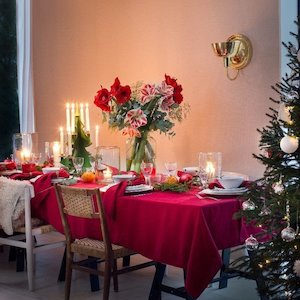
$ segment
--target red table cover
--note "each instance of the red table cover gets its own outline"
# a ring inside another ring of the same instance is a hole
[[[113,217],[108,215],[108,220],[112,242],[129,248],[153,260],[185,269],[187,275],[185,284],[187,291],[192,297],[197,298],[207,286],[220,268],[222,263],[218,250],[235,246],[243,243],[247,235],[246,231],[239,220],[233,220],[232,216],[240,207],[240,203],[234,198],[226,198],[219,201],[207,200],[201,200],[195,197],[195,190],[181,194],[170,192],[154,192],[142,195],[130,195],[118,197]],[[43,219],[53,225],[58,231],[63,232],[56,199],[54,189],[41,180],[35,183],[35,192],[36,196],[32,201],[33,215]],[[75,237],[80,238],[84,237],[101,238],[98,221],[72,218],[71,223],[72,231]],[[81,184],[76,186],[93,187],[100,186],[96,184]],[[112,200],[104,197],[103,201],[106,208],[112,205],[104,202]]]

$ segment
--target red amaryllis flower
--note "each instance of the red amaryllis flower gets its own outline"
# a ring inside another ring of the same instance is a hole
[[[157,91],[155,85],[147,84],[141,89],[141,101],[143,104],[147,103],[153,99],[157,94]]]
[[[118,104],[123,104],[130,100],[131,94],[131,90],[129,86],[127,85],[125,86],[120,86],[118,90],[116,92],[115,96]]]
[[[177,80],[173,78],[172,78],[168,75],[165,74],[165,81],[166,83],[174,88],[174,93],[173,98],[175,102],[176,103],[180,104],[183,100],[183,97],[181,93],[182,91],[182,86],[177,84]]]
[[[127,112],[126,116],[125,117],[124,124],[129,123],[132,128],[138,128],[147,124],[147,118],[143,111],[139,108],[137,109],[133,109]]]
[[[111,87],[111,89],[110,93],[114,96],[115,96],[120,87],[120,82],[118,78],[119,77],[116,77],[114,83]]]
[[[111,96],[108,90],[104,88],[103,88],[97,92],[97,94],[94,99],[94,104],[100,108],[104,111],[111,111],[111,107],[109,105],[109,101],[111,100]]]

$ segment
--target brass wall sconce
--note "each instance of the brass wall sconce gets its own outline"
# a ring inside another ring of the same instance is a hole
[[[223,57],[224,63],[225,68],[226,66],[227,77],[231,80],[235,80],[239,74],[239,70],[245,68],[249,64],[252,57],[252,46],[250,40],[245,36],[241,34],[234,34],[228,38],[226,42],[211,43],[215,54],[219,57]],[[236,69],[236,74],[232,77],[230,77],[229,72],[229,68]]]

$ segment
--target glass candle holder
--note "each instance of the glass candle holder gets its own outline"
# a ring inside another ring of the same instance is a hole
[[[115,146],[102,146],[100,147],[99,148],[99,152],[98,152],[101,157],[102,163],[108,166],[116,168],[119,170],[120,170],[120,151],[119,147]]]
[[[220,178],[222,170],[221,166],[222,162],[222,157],[221,152],[200,152],[199,155],[199,176],[201,181],[201,176],[207,180],[209,182],[214,178]]]
[[[14,159],[16,163],[27,163],[31,161],[31,157],[32,153],[34,153],[38,152],[38,137],[37,133],[17,133],[13,135],[13,159]]]

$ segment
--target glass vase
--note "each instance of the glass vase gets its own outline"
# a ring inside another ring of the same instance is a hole
[[[141,164],[144,160],[144,162],[149,162],[153,163],[153,173],[155,173],[155,169],[156,147],[156,140],[147,132],[141,133],[141,137],[134,137],[127,139],[126,144],[126,171],[134,171],[140,173]]]

